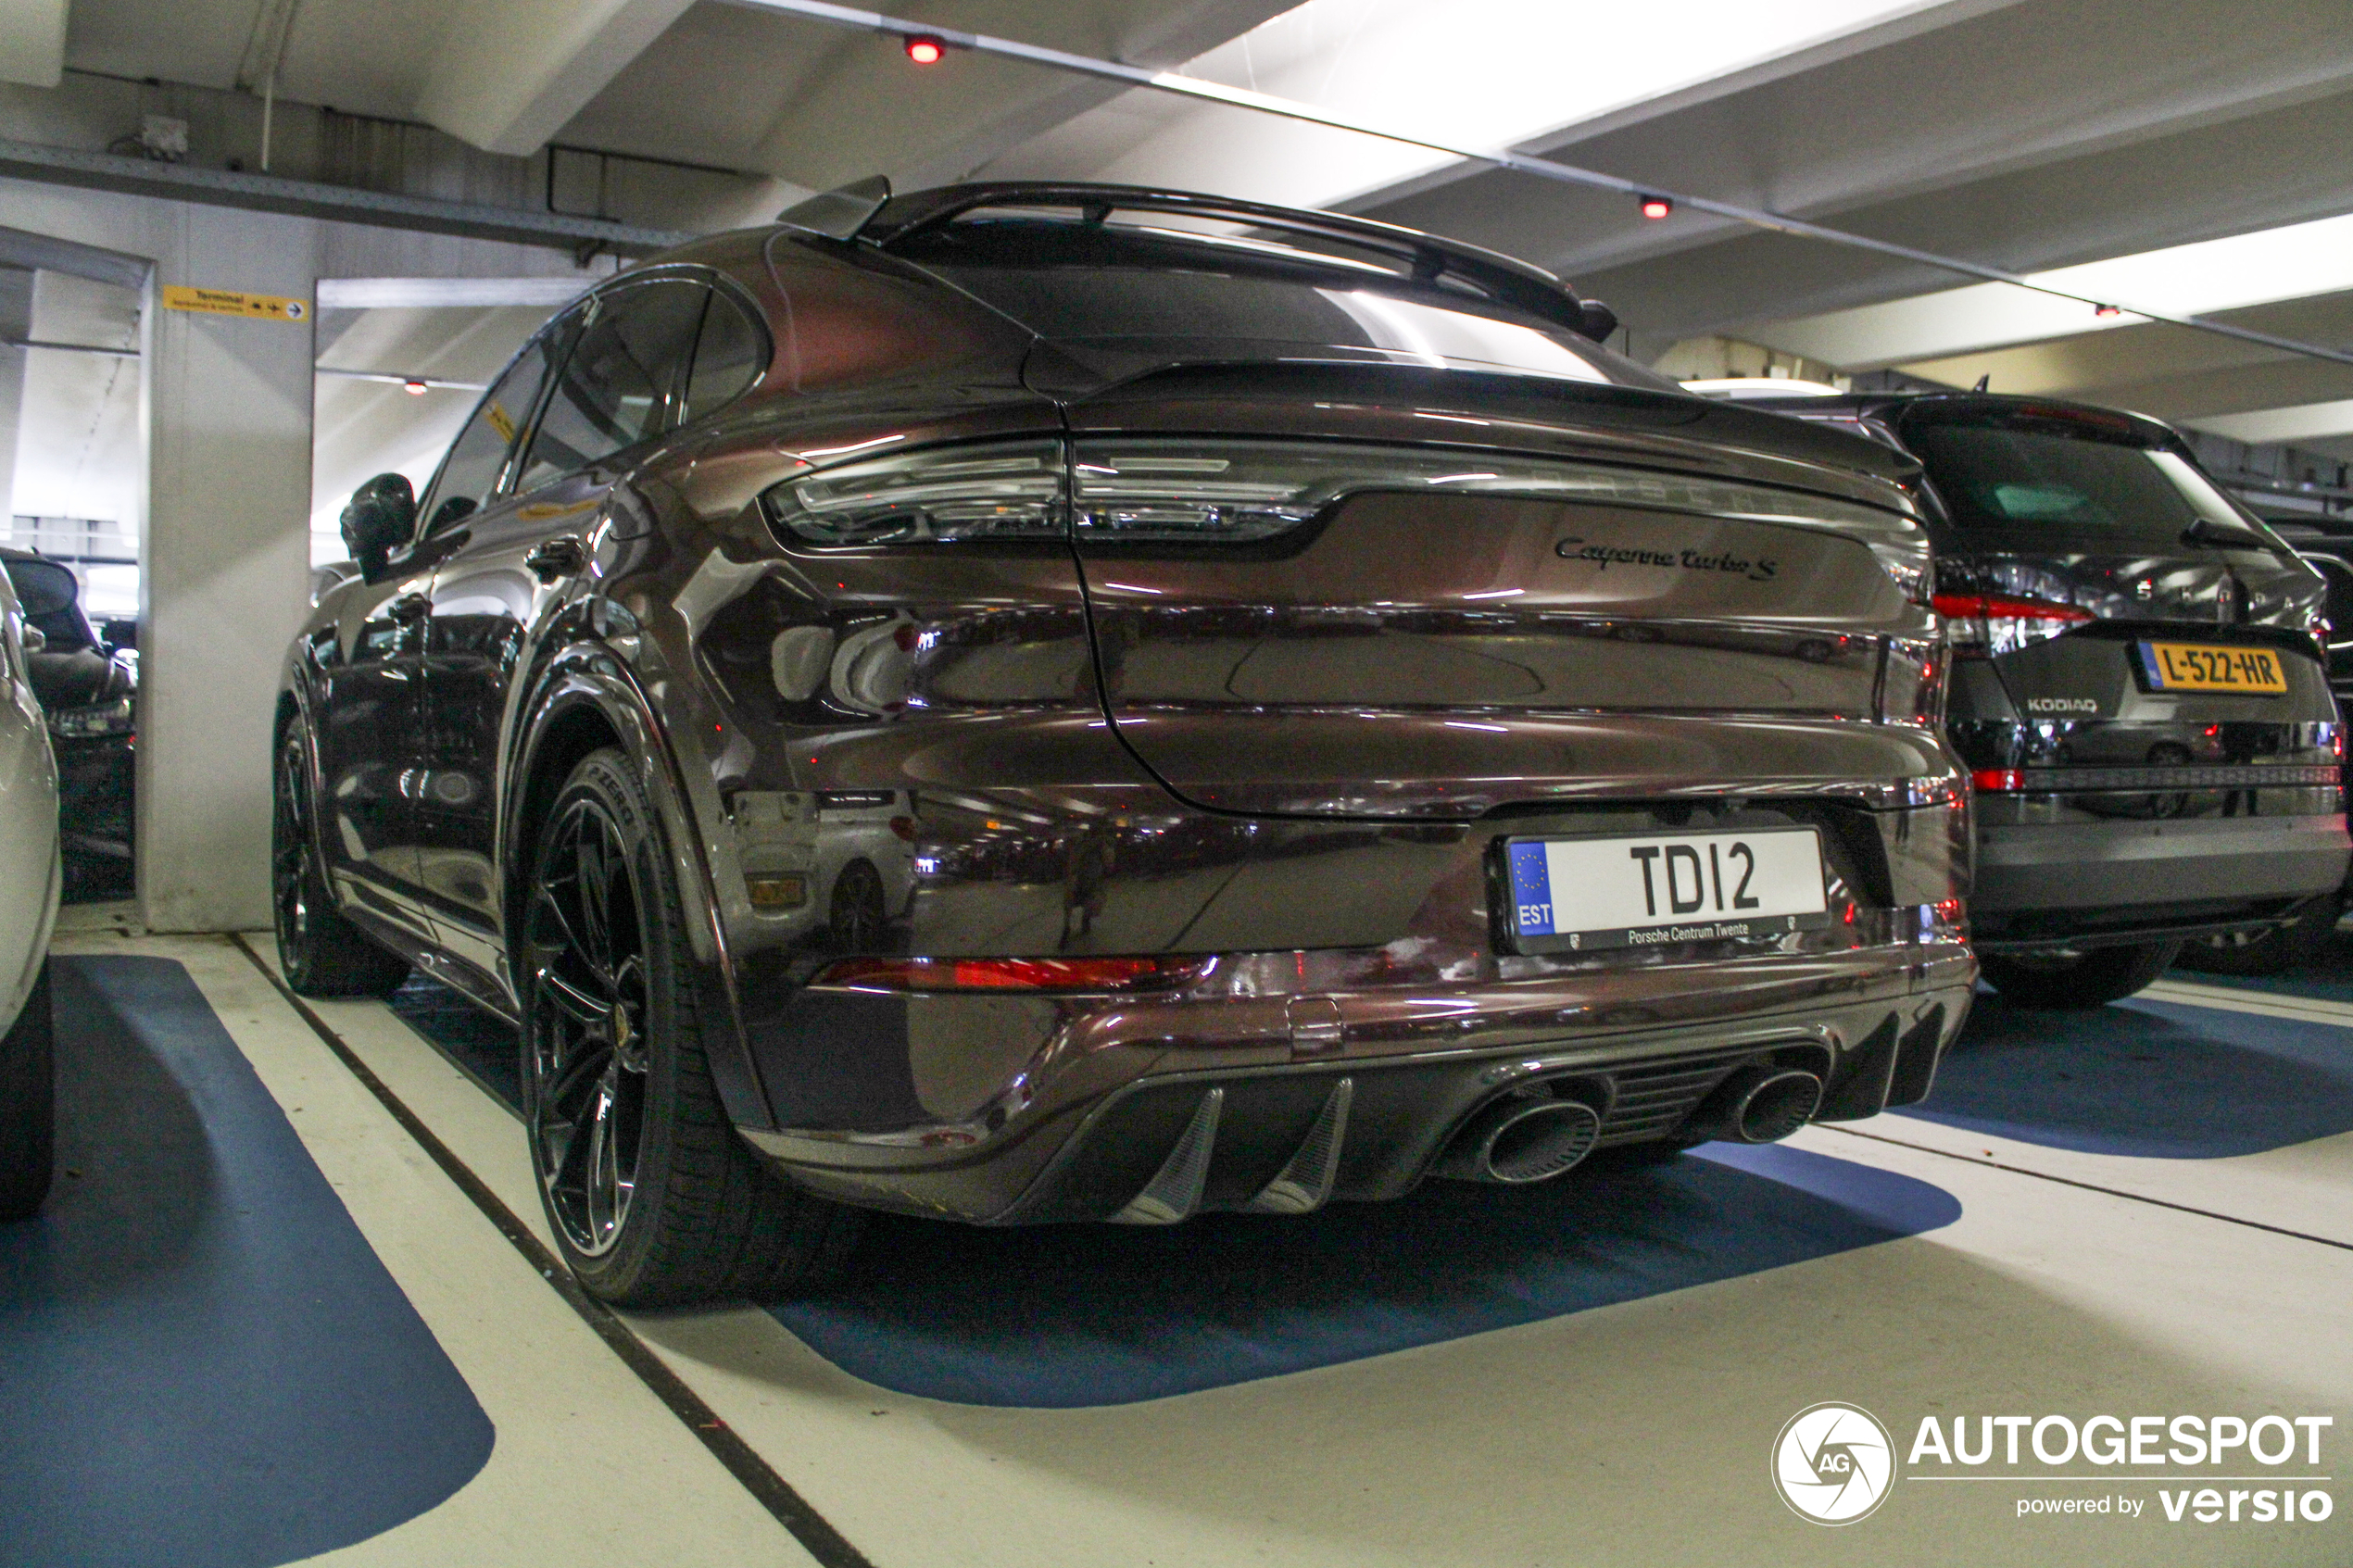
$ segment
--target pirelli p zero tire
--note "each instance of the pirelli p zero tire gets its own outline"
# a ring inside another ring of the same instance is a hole
[[[28,1218],[40,1209],[51,1185],[54,1161],[54,1086],[53,1030],[48,963],[44,962],[19,1016],[0,1037],[0,1223]]]
[[[2171,967],[2183,944],[2177,941],[2142,945],[2098,947],[2077,955],[1981,955],[1982,978],[2013,1005],[2031,1009],[2090,1010],[2137,993]]]
[[[317,848],[315,804],[308,740],[298,721],[289,725],[280,743],[273,780],[272,866],[273,921],[282,968],[289,986],[301,995],[322,998],[389,995],[409,975],[410,965],[371,941],[336,910]]]
[[[763,1168],[736,1135],[712,1085],[681,904],[658,814],[637,772],[623,751],[605,748],[580,761],[556,796],[535,850],[521,943],[523,1112],[545,1210],[568,1264],[590,1292],[619,1306],[676,1306],[717,1296],[771,1297],[806,1288],[837,1272],[855,1240],[862,1214],[788,1186]]]
[[[2279,973],[2318,960],[2326,950],[2342,911],[2337,898],[2331,896],[2292,922],[2254,935],[2233,933],[2186,943],[2178,960],[2185,968],[2210,972],[2245,975]]]

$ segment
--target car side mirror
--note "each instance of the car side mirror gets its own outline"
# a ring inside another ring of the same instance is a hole
[[[1579,321],[1576,330],[1582,335],[1594,342],[1604,344],[1620,324],[1618,317],[1611,307],[1597,299],[1586,299],[1580,302]]]
[[[24,653],[28,656],[39,654],[45,651],[47,640],[45,633],[39,627],[27,623],[22,627],[21,645]]]
[[[390,472],[374,477],[357,489],[341,515],[340,533],[347,550],[371,582],[385,572],[392,551],[409,543],[414,533],[417,508],[410,482],[401,473]]]

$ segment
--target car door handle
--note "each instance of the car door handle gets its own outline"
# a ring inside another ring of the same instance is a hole
[[[552,583],[557,578],[577,574],[587,563],[587,549],[579,535],[565,534],[544,541],[530,550],[524,558],[524,565],[544,583]]]
[[[394,622],[409,624],[423,620],[430,613],[431,600],[424,593],[412,591],[396,596],[384,606],[384,612]]]

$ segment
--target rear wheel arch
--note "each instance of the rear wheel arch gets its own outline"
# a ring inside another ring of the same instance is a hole
[[[662,727],[635,684],[615,669],[608,650],[570,650],[551,659],[520,732],[499,841],[501,903],[510,985],[522,998],[520,940],[540,836],[567,779],[585,758],[610,746],[627,756],[646,786],[661,825],[682,904],[690,955],[698,972],[706,1019],[724,1022],[724,1035],[708,1037],[711,1071],[727,1110],[738,1126],[771,1127],[774,1116],[741,1033],[724,935],[692,804]]]
[[[507,932],[520,932],[532,861],[549,811],[566,779],[584,758],[603,747],[627,747],[623,737],[599,705],[575,700],[544,716],[533,735],[519,776],[521,784],[504,826],[503,906]]]

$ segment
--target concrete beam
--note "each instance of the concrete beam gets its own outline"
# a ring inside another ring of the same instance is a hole
[[[256,173],[202,168],[26,143],[0,140],[0,174],[61,184],[250,210],[332,220],[481,239],[642,257],[694,237],[685,232],[533,210],[417,197]]]
[[[687,8],[692,0],[485,0],[458,8],[418,98],[418,113],[429,122],[485,151],[522,157],[535,152],[577,114]]]
[[[2243,414],[2203,418],[2190,422],[2202,431],[2251,445],[2295,442],[2353,435],[2353,398]]]

